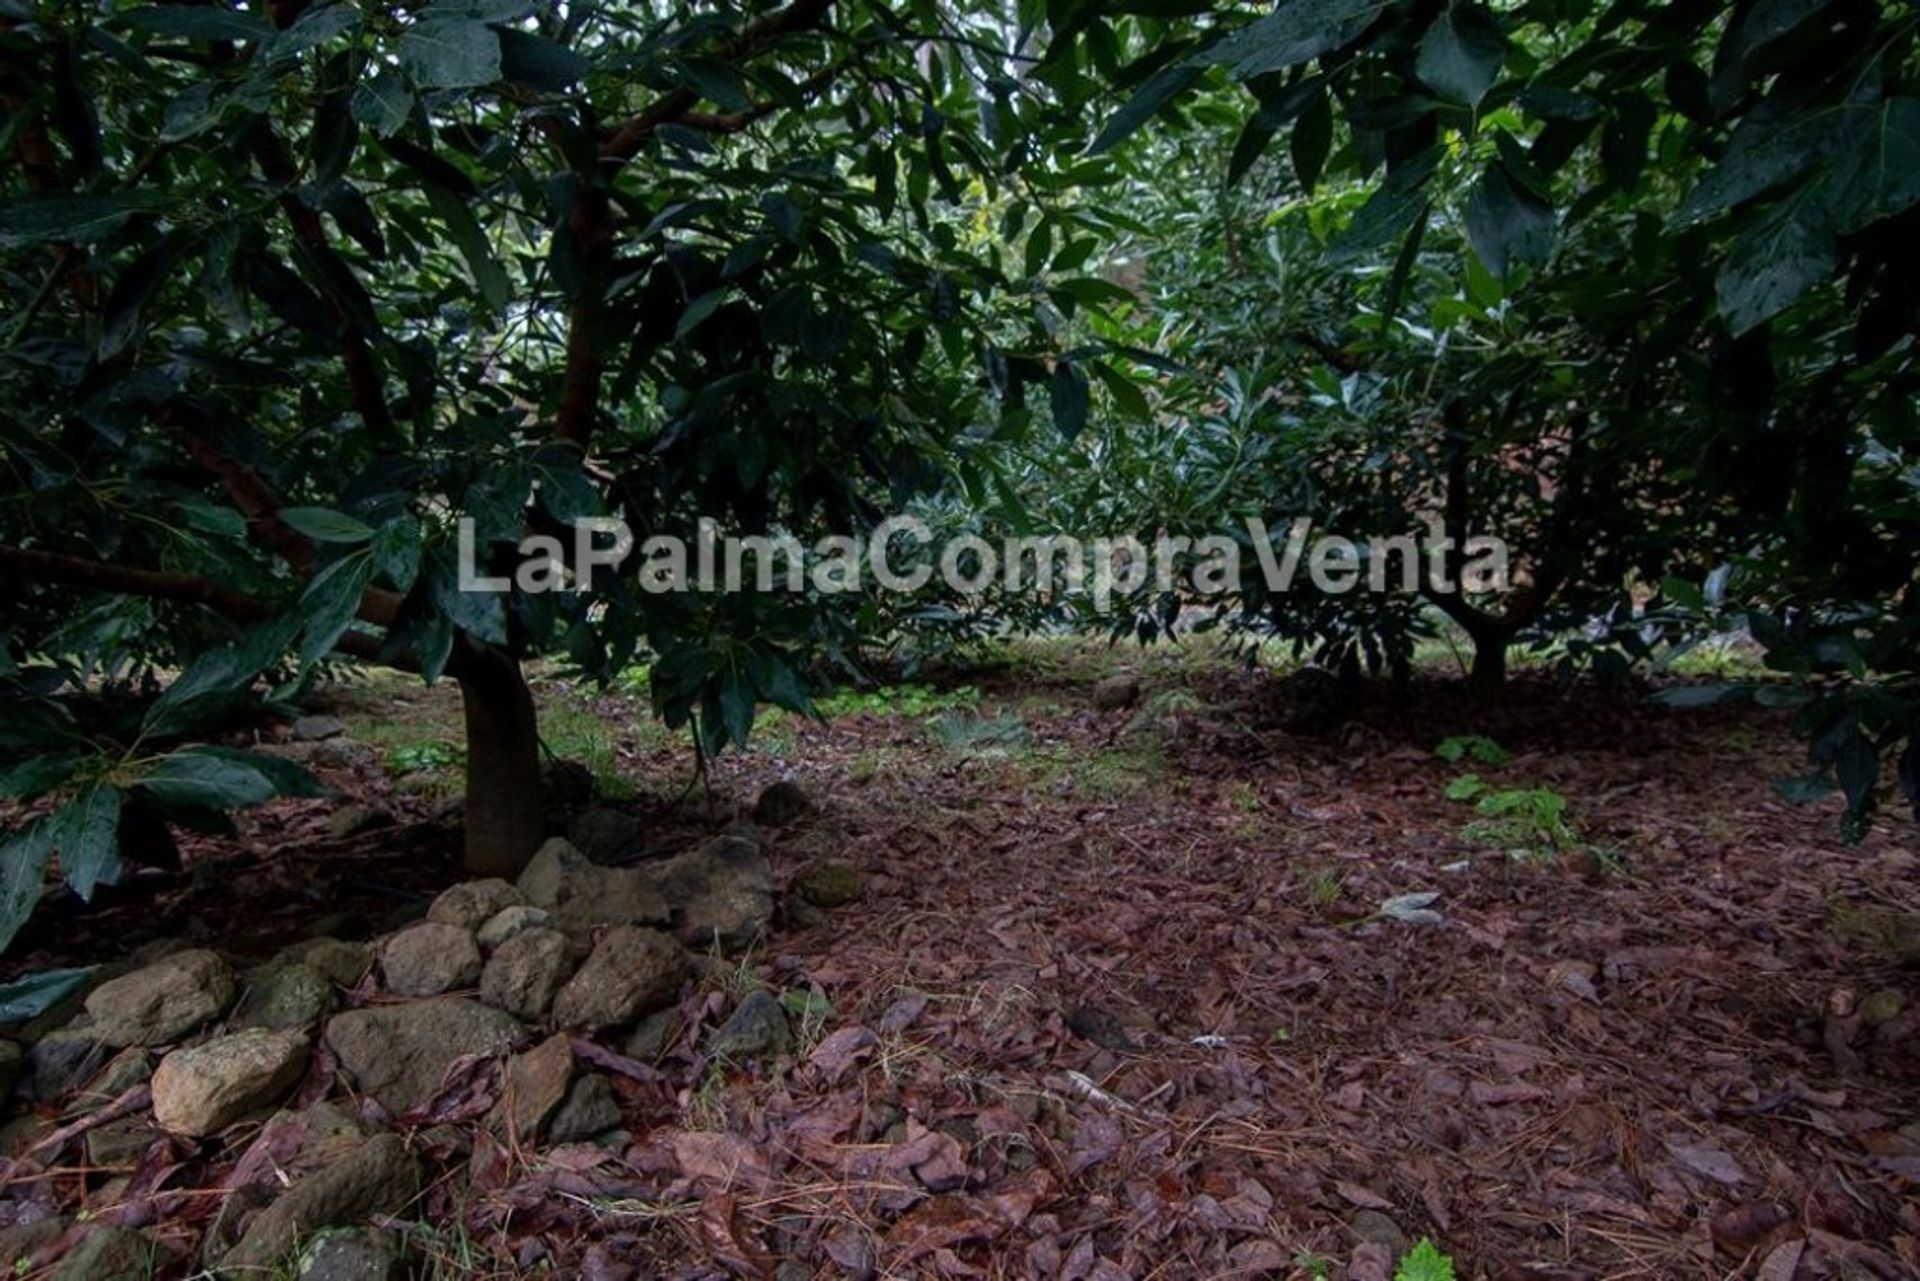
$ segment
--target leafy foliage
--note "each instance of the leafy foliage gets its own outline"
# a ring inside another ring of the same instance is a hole
[[[1395,1272],[1395,1281],[1454,1281],[1455,1272],[1451,1259],[1443,1253],[1427,1238],[1423,1237],[1400,1261]]]

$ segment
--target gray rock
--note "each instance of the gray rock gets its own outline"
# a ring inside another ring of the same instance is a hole
[[[695,849],[640,870],[649,879],[657,895],[670,906],[676,934],[691,946],[703,949],[715,946],[730,952],[752,945],[764,931],[773,912],[772,871],[761,843],[736,835],[721,835]]]
[[[120,1227],[100,1227],[91,1232],[69,1251],[52,1274],[51,1281],[144,1281],[153,1275],[159,1258],[156,1245],[140,1232]]]
[[[686,951],[669,936],[659,931],[622,925],[606,931],[582,967],[554,998],[553,1018],[558,1027],[594,1030],[625,1024],[642,1015],[672,1003],[691,966]]]
[[[35,1100],[46,1101],[63,1097],[99,1073],[108,1056],[108,1050],[91,1027],[70,1027],[48,1032],[32,1045],[27,1054],[29,1069],[29,1093]]]
[[[431,905],[425,918],[429,921],[453,925],[469,931],[475,931],[503,910],[524,905],[524,898],[513,884],[499,877],[459,883],[442,892]]]
[[[17,1042],[0,1038],[0,1107],[11,1097],[25,1073],[27,1064],[25,1052]],[[0,1260],[0,1266],[4,1266],[4,1262]]]
[[[1381,1211],[1369,1207],[1357,1211],[1349,1221],[1349,1227],[1362,1242],[1375,1244],[1384,1248],[1393,1260],[1398,1260],[1411,1249],[1411,1241],[1397,1222]]]
[[[64,1217],[51,1214],[47,1217],[0,1228],[0,1269],[18,1276],[25,1276],[29,1271],[20,1263],[41,1247],[51,1242],[66,1230],[68,1222]],[[27,1203],[22,1212],[31,1213],[34,1207],[32,1203]]]
[[[328,937],[316,937],[288,946],[275,957],[275,962],[299,963],[310,967],[336,986],[351,988],[364,976],[372,961],[372,949],[367,943]]]
[[[613,807],[599,806],[584,811],[573,818],[567,826],[567,840],[588,860],[600,865],[618,865],[631,862],[643,855],[646,823],[637,816]]]
[[[306,765],[312,762],[320,746],[317,742],[292,740],[285,742],[259,743],[249,749],[257,754],[302,765]]]
[[[806,903],[822,908],[836,908],[859,901],[864,895],[864,878],[856,869],[843,862],[830,861],[815,864],[796,874],[791,885],[794,893]]]
[[[101,985],[88,996],[85,1007],[94,1020],[92,1032],[101,1042],[114,1047],[163,1044],[174,1041],[220,1016],[232,1003],[238,986],[231,968],[216,953],[190,948]]]
[[[154,1141],[161,1136],[151,1121],[138,1117],[130,1117],[89,1130],[83,1139],[88,1164],[96,1170],[128,1169],[135,1166]]]
[[[1092,701],[1096,709],[1107,711],[1120,710],[1132,707],[1139,701],[1142,687],[1139,677],[1129,674],[1121,674],[1108,677],[1096,683],[1092,692]]]
[[[584,1141],[621,1126],[624,1116],[606,1077],[599,1074],[588,1074],[575,1080],[565,1100],[547,1123],[547,1137],[553,1144]]]
[[[630,924],[664,925],[670,918],[669,908],[646,871],[638,868],[607,868],[594,864],[564,839],[556,838],[544,843],[522,874],[517,884],[529,904],[549,911],[554,926],[577,938],[583,938],[599,927]]]
[[[655,1063],[667,1050],[681,1029],[682,1021],[677,1009],[669,1007],[643,1017],[625,1042],[624,1053],[629,1057],[644,1063]]]
[[[335,738],[345,734],[348,728],[344,720],[331,715],[308,715],[297,718],[292,725],[293,736],[297,741],[317,742]]]
[[[335,988],[325,975],[311,965],[298,962],[272,962],[248,972],[244,979],[244,993],[232,1019],[239,1027],[283,1030],[308,1027],[332,1012],[338,1002]]]
[[[378,763],[378,754],[373,747],[363,742],[345,737],[337,737],[317,744],[311,759],[313,764],[330,769],[353,769],[370,767]]]
[[[482,959],[471,929],[429,920],[409,927],[390,937],[381,950],[381,962],[388,989],[399,996],[428,997],[475,985],[481,975]]]
[[[802,786],[791,780],[782,780],[765,787],[757,798],[752,813],[753,822],[766,827],[777,828],[786,826],[815,810],[814,801]]]
[[[392,1113],[403,1113],[432,1099],[452,1063],[462,1056],[499,1054],[510,1048],[525,1033],[521,1025],[507,1014],[463,997],[440,998],[350,1011],[332,1017],[324,1038],[357,1087]]]
[[[86,1085],[81,1098],[97,1105],[103,1105],[119,1097],[131,1089],[150,1081],[153,1074],[152,1055],[143,1047],[130,1047],[113,1056]]]
[[[786,1013],[777,997],[763,990],[756,990],[746,995],[730,1016],[710,1037],[706,1048],[710,1056],[738,1063],[773,1057],[788,1051],[792,1044],[792,1032]]]
[[[374,1215],[399,1215],[420,1194],[420,1168],[399,1134],[383,1133],[356,1143],[323,1165],[296,1179],[282,1194],[253,1218],[241,1239],[221,1260],[222,1270],[244,1275],[247,1268],[265,1271],[282,1265],[291,1256],[300,1238],[326,1228],[356,1225]]]
[[[336,808],[329,817],[329,834],[336,839],[344,839],[372,829],[390,821],[387,815],[372,807],[362,804],[350,803]]]
[[[544,909],[526,905],[506,907],[487,920],[477,931],[477,941],[483,950],[490,951],[497,948],[515,935],[525,930],[549,924],[550,914]]]
[[[49,1117],[36,1112],[30,1112],[15,1117],[0,1126],[0,1154],[14,1159],[24,1155],[56,1130],[56,1123]]]
[[[370,1228],[324,1230],[313,1238],[301,1249],[297,1275],[298,1281],[400,1281],[408,1274],[407,1253],[399,1234]]]
[[[485,964],[480,981],[480,997],[484,1002],[532,1023],[544,1019],[559,989],[573,972],[572,946],[566,935],[556,930],[537,927],[521,931],[499,946]]]
[[[549,1119],[567,1099],[574,1072],[574,1057],[569,1037],[563,1033],[552,1036],[531,1050],[514,1056],[507,1064],[503,1080],[503,1094],[493,1110],[494,1125],[512,1140],[528,1142],[543,1136]]]
[[[305,1032],[249,1029],[167,1054],[153,1075],[153,1108],[156,1121],[171,1132],[195,1137],[214,1133],[280,1100],[303,1076],[310,1055]]]

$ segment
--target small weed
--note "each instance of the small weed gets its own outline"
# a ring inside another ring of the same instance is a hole
[[[981,699],[980,690],[970,685],[943,691],[921,684],[904,684],[867,691],[847,690],[815,700],[815,706],[823,718],[865,713],[880,716],[903,716],[921,718],[938,713],[978,709]]]
[[[1864,945],[1889,960],[1904,965],[1920,965],[1920,914],[1883,907],[1858,907],[1839,898],[1828,903],[1828,914],[1836,933],[1853,942]]]
[[[1231,803],[1240,813],[1250,815],[1260,813],[1264,807],[1257,793],[1251,784],[1243,782],[1236,785],[1232,794]]]
[[[596,710],[564,698],[547,700],[542,709],[541,732],[547,747],[556,756],[581,762],[593,777],[596,791],[603,798],[613,800],[629,799],[636,793],[632,784],[621,775],[609,723]]]
[[[1337,869],[1324,867],[1313,870],[1306,878],[1304,889],[1309,906],[1316,912],[1323,912],[1338,901],[1345,884],[1345,875]]]
[[[1455,1281],[1455,1271],[1451,1258],[1442,1252],[1428,1239],[1423,1237],[1401,1260],[1394,1275],[1394,1281]]]
[[[1472,734],[1447,737],[1435,749],[1435,754],[1443,760],[1455,764],[1469,759],[1479,764],[1496,767],[1505,764],[1511,759],[1511,755],[1494,740],[1485,736]]]
[[[1326,1281],[1331,1275],[1333,1264],[1330,1259],[1307,1250],[1296,1251],[1291,1265],[1313,1281]]]
[[[689,1095],[683,1111],[685,1127],[690,1130],[715,1132],[725,1130],[727,1118],[725,1098],[726,1072],[723,1064],[716,1062],[709,1066],[699,1084]]]
[[[832,1002],[815,987],[791,988],[781,994],[781,1002],[794,1022],[797,1053],[800,1058],[806,1058],[823,1037],[833,1013]]]
[[[386,761],[388,771],[396,776],[429,772],[454,767],[458,762],[458,753],[448,744],[437,742],[414,742],[395,746],[387,752]]]
[[[990,717],[958,710],[949,710],[936,715],[928,723],[928,732],[936,743],[951,751],[963,751],[1026,746],[1031,740],[1031,732],[1023,720],[1011,712],[1002,711]]]
[[[1504,849],[1517,858],[1547,859],[1582,848],[1583,841],[1566,816],[1567,797],[1549,787],[1495,789],[1473,774],[1456,777],[1446,788],[1447,799],[1472,803],[1479,818],[1462,826],[1462,835],[1479,844]]]

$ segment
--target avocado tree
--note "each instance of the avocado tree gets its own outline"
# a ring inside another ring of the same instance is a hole
[[[402,6],[277,0],[261,4],[7,4],[0,12],[8,164],[0,194],[0,287],[8,297],[0,369],[0,530],[9,794],[59,802],[5,845],[3,937],[29,910],[50,857],[83,895],[114,871],[121,822],[185,819],[309,785],[261,756],[194,745],[193,736],[240,700],[290,692],[329,656],[349,655],[460,682],[467,722],[466,862],[474,872],[512,873],[542,837],[537,722],[520,660],[548,651],[601,678],[649,655],[656,710],[713,749],[744,738],[760,700],[805,708],[807,665],[859,627],[816,594],[648,592],[614,568],[560,557],[566,592],[465,590],[459,571],[463,521],[479,567],[500,567],[521,539],[599,515],[624,517],[637,535],[692,534],[701,516],[750,532],[851,531],[988,448],[981,335],[1039,328],[1035,300],[1072,275],[1069,262],[1038,293],[969,218],[1010,189],[1039,210],[1070,184],[1084,132],[1058,105],[1099,78],[1078,50],[1034,76],[1047,15],[1006,16],[996,4],[811,0],[748,7],[456,0]],[[46,696],[68,683],[131,673],[174,674],[162,694],[84,726]]]
[[[1327,226],[1329,251],[1353,262],[1366,306],[1341,330],[1313,336],[1330,364],[1378,371],[1411,387],[1404,456],[1419,459],[1450,525],[1472,527],[1520,516],[1517,552],[1535,563],[1504,604],[1433,594],[1488,653],[1527,633],[1545,635],[1617,608],[1628,575],[1698,604],[1707,567],[1736,561],[1732,605],[1791,670],[1869,681],[1817,700],[1815,756],[1838,774],[1856,818],[1870,807],[1880,761],[1914,730],[1910,685],[1915,587],[1911,557],[1894,552],[1912,528],[1914,292],[1914,233],[1920,213],[1920,123],[1913,14],[1866,0],[1629,0],[1446,5],[1415,0],[1293,0],[1264,15],[1175,7],[1113,23],[1087,9],[1062,34],[1122,48],[1132,99],[1111,116],[1102,141],[1114,146],[1150,120],[1216,120],[1219,92],[1232,85],[1252,96],[1227,166],[1235,178],[1281,147],[1301,193],[1328,183],[1365,183],[1366,199]],[[1913,793],[1911,750],[1901,776]],[[1481,662],[1489,686],[1501,663]]]

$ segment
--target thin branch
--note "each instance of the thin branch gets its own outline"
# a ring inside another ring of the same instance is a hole
[[[116,593],[204,606],[238,622],[264,622],[281,614],[281,607],[198,575],[145,569],[50,552],[0,545],[0,574],[53,585]],[[357,657],[405,666],[381,655],[382,645],[378,636],[348,631],[337,640],[336,649]]]
[[[823,21],[835,0],[796,0],[791,4],[753,22],[720,47],[716,54],[722,62],[737,62],[763,51],[788,35],[812,29]],[[599,149],[602,161],[616,168],[637,154],[660,125],[676,122],[697,106],[701,96],[694,90],[684,87],[673,90],[612,130]]]

